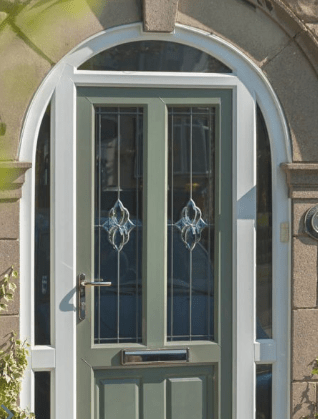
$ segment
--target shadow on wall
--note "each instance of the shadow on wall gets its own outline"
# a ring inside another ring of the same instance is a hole
[[[0,32],[6,25],[10,25],[14,32],[31,48],[43,58],[53,65],[68,51],[82,40],[104,29],[112,27],[117,25],[141,21],[141,0],[44,0],[1,0],[0,5]],[[61,34],[64,39],[68,50],[64,51],[61,44],[61,54],[57,59],[49,53],[51,46],[61,40]],[[46,32],[46,41],[50,40],[49,44],[42,44],[41,37]],[[72,32],[72,27],[75,22],[77,28]],[[89,29],[85,28],[86,24],[89,24]],[[67,22],[71,24],[67,28]],[[70,41],[73,36],[74,42]],[[50,36],[54,33],[54,37]]]
[[[141,21],[141,0],[0,0],[0,89],[1,93],[0,114],[1,123],[6,125],[6,132],[0,132],[0,160],[16,160],[24,117],[33,96],[42,81],[53,66],[66,54],[73,48],[89,37],[107,28]]]
[[[297,404],[294,405],[292,412],[292,416],[295,418],[313,419],[317,418],[317,415],[315,415],[316,411],[316,402],[313,401],[312,393],[311,395],[312,389],[310,389],[310,384],[314,384],[312,383],[306,383],[305,388],[301,393]]]

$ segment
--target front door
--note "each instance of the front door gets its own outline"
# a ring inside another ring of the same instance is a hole
[[[77,358],[77,419],[187,419],[230,418],[232,414],[232,212],[232,131],[231,127],[232,97],[230,90],[207,89],[121,88],[80,88],[77,92],[77,257],[78,291]]]

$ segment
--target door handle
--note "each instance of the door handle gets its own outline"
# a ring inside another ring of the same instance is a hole
[[[112,283],[111,282],[107,282],[103,281],[102,282],[92,281],[83,280],[82,282],[81,280],[81,287],[90,286],[104,286],[108,287],[112,285]]]
[[[82,273],[78,275],[78,312],[79,319],[80,321],[85,319],[86,303],[86,292],[85,287],[87,286],[91,286],[95,287],[99,286],[108,287],[112,285],[112,283],[111,282],[101,281],[89,281],[85,279],[86,275]]]

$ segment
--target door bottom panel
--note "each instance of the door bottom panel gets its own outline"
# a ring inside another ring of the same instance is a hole
[[[95,397],[96,405],[95,419],[208,419],[214,418],[214,401],[215,397],[214,382],[214,365],[209,366],[165,367],[152,367],[133,369],[116,369],[95,371]]]

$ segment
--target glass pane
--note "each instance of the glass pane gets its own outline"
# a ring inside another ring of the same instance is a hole
[[[143,108],[116,108],[96,107],[95,179],[95,278],[112,282],[112,287],[95,287],[95,343],[141,342],[141,265],[142,243],[142,170]]]
[[[215,58],[198,49],[181,44],[172,42],[160,41],[140,41],[122,44],[104,51],[91,58],[79,67],[80,70],[113,71],[145,71],[186,72],[221,73],[231,73],[232,70]]]
[[[214,340],[214,277],[213,273],[214,259],[214,187],[215,179],[214,175],[215,161],[215,109],[211,107],[200,108],[196,107],[175,108],[168,107],[168,142],[169,146],[168,175],[168,335],[168,341],[189,340]]]
[[[256,233],[257,237],[257,248],[256,252],[257,264],[257,339],[263,339],[272,338],[272,195],[271,191],[272,187],[271,176],[271,156],[269,138],[267,130],[263,116],[259,108],[257,108],[257,229]]]
[[[256,419],[272,419],[272,365],[268,364],[261,364],[256,366]]]
[[[50,380],[51,375],[49,371],[45,371],[41,372],[34,372],[35,384],[35,412],[36,418],[50,419],[51,415],[50,414],[50,403],[51,399],[50,394],[51,389]]]
[[[42,121],[39,133],[36,155],[35,182],[35,258],[34,275],[35,321],[35,345],[50,345],[50,105],[47,109]]]

